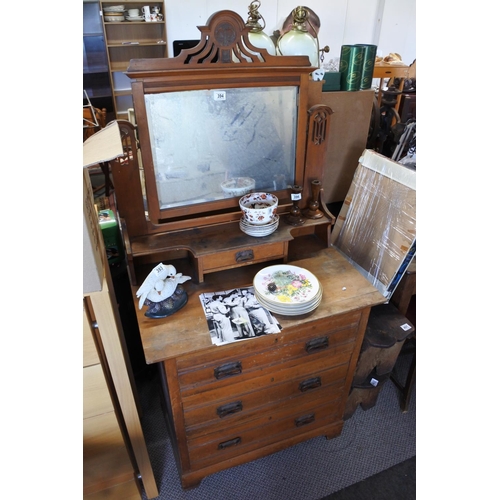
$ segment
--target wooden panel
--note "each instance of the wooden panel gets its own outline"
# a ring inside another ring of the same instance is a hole
[[[134,478],[134,473],[115,414],[111,412],[83,419],[83,479],[84,493],[92,493],[120,483],[129,481]]]
[[[91,329],[88,317],[86,313],[85,308],[83,308],[83,365],[84,367],[97,364],[100,362],[93,338]]]
[[[95,365],[89,366],[83,369],[83,418],[85,419],[97,415],[114,411],[113,405],[111,400],[106,382],[101,365]]]
[[[109,269],[106,265],[106,273],[103,283],[103,291],[94,293],[88,295],[97,322],[100,336],[116,393],[127,432],[147,496],[151,498],[158,496],[158,492],[149,457],[140,420],[134,392],[135,382],[131,376],[131,369],[127,352],[122,349],[125,342],[112,282],[109,278]]]
[[[110,488],[105,489],[97,492],[93,494],[85,495],[83,496],[83,500],[109,500],[113,499],[126,500],[141,500],[141,496],[138,490],[135,480],[122,483],[118,484]]]
[[[322,103],[329,106],[333,112],[330,119],[331,123],[330,128],[323,179],[324,199],[326,203],[330,203],[343,201],[347,193],[360,157],[366,147],[374,98],[374,90],[367,90],[352,92],[345,91],[321,92],[322,82],[310,82],[310,104]]]

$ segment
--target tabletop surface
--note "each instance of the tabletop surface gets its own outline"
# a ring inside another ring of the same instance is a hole
[[[199,296],[203,293],[216,292],[252,285],[253,278],[258,271],[275,263],[269,262],[206,275],[204,283],[196,284],[191,280],[182,284],[188,295],[188,303],[173,315],[162,319],[152,319],[145,316],[147,307],[138,310],[138,300],[134,300],[145,357],[148,365],[171,358],[208,349],[219,349],[223,347],[213,345],[211,339],[207,321]],[[384,298],[335,248],[326,248],[312,257],[290,262],[288,264],[305,268],[317,277],[323,288],[323,295],[320,305],[311,313],[301,317],[275,315],[283,328],[282,333],[286,334],[287,328],[364,308],[373,306],[385,302]],[[133,286],[132,290],[134,297],[138,286]]]

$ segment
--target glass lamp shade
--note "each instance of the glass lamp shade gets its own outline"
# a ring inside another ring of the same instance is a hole
[[[295,28],[293,28],[278,39],[277,46],[278,55],[308,55],[312,66],[319,67],[319,53],[317,41],[309,32],[300,30]]]
[[[249,32],[249,39],[252,44],[256,47],[260,49],[264,48],[268,51],[270,55],[276,55],[276,49],[274,44],[270,37],[261,30],[253,30]],[[243,54],[241,54],[241,57],[248,62],[251,62],[251,59]],[[235,54],[232,55],[233,62],[239,62],[239,61]],[[258,57],[260,61],[264,61],[262,57],[259,53]],[[252,54],[256,54],[255,53],[246,47]]]
[[[249,39],[252,44],[256,47],[267,50],[270,55],[276,55],[276,49],[274,44],[270,37],[265,33],[261,30],[257,31],[250,31],[249,35]]]

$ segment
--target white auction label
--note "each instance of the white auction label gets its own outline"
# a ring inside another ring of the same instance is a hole
[[[226,99],[226,91],[220,90],[216,91],[215,90],[213,95],[215,101],[225,101]]]

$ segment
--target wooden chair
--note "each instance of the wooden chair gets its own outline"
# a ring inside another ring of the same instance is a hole
[[[83,140],[84,142],[92,135],[98,131],[106,126],[107,114],[106,108],[99,109],[94,107],[90,104],[83,106]]]

